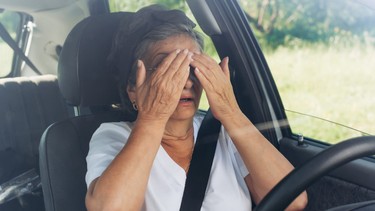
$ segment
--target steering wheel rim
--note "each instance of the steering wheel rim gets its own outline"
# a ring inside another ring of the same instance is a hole
[[[349,139],[338,144],[332,146],[321,152],[313,157],[304,164],[296,168],[275,186],[264,198],[255,209],[255,211],[283,210],[301,193],[314,182],[321,177],[331,171],[349,162],[362,157],[375,154],[375,136],[363,136]]]

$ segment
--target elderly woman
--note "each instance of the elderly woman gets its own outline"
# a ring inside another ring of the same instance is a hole
[[[203,204],[201,210],[237,210],[251,210],[253,200],[256,204],[269,192],[271,188],[293,169],[292,165],[267,141],[241,111],[236,101],[230,81],[228,63],[230,59],[224,58],[219,65],[211,58],[202,52],[203,42],[201,36],[193,30],[194,25],[181,11],[164,9],[154,5],[140,10],[129,19],[123,21],[120,25],[110,58],[114,64],[119,82],[124,107],[133,112],[136,120],[132,122],[115,122],[102,124],[93,135],[87,160],[88,168],[86,179],[88,187],[86,202],[87,210],[179,210],[197,133],[204,116],[197,111],[202,91],[205,90],[214,117],[220,121],[222,125]],[[287,209],[291,210],[302,210],[307,202],[306,194],[302,193]]]

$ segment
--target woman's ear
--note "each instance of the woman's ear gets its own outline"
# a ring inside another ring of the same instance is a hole
[[[126,90],[128,94],[130,101],[132,102],[136,100],[136,97],[135,86],[128,85]]]

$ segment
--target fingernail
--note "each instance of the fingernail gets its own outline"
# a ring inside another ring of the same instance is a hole
[[[193,53],[191,52],[188,53],[188,57],[191,61],[192,59]]]
[[[141,67],[141,60],[137,60],[137,66],[138,68]]]
[[[186,54],[188,54],[189,50],[188,52],[188,49],[184,49],[183,53]]]
[[[197,68],[193,69],[195,70],[195,73],[200,74],[200,70]]]
[[[176,51],[177,55],[181,50],[179,49],[177,49]]]

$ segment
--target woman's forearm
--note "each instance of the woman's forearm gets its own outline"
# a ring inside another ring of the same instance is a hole
[[[283,178],[294,168],[284,156],[270,143],[248,119],[242,112],[238,112],[230,118],[225,119],[222,123],[234,143],[250,173],[247,180],[248,185],[256,203],[257,203]],[[296,204],[292,206],[293,210],[303,209],[307,202],[307,196],[305,192],[292,203]]]

